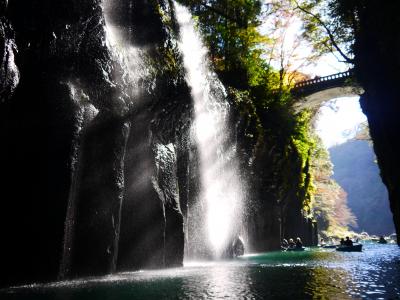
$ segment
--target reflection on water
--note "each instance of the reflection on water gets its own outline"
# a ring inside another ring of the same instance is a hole
[[[116,274],[111,276],[81,280],[59,282],[43,285],[34,285],[9,289],[0,291],[0,299],[58,299],[62,300],[79,299],[220,299],[288,299],[400,299],[400,249],[394,245],[365,245],[363,253],[340,253],[330,249],[314,249],[309,251],[284,253],[276,252],[248,255],[234,261],[206,262],[208,263],[197,262],[187,263],[184,268]]]

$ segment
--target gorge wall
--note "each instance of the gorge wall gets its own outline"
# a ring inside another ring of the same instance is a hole
[[[390,210],[387,190],[380,177],[379,170],[373,150],[370,141],[351,139],[342,144],[329,148],[330,157],[333,164],[333,179],[344,189],[347,194],[347,203],[352,212],[357,219],[357,227],[351,226],[353,230],[360,232],[364,231],[376,235],[388,235],[394,232],[392,217]],[[370,222],[373,218],[374,222]]]
[[[190,93],[179,65],[181,59],[176,47],[176,31],[169,2],[121,1],[113,10],[121,14],[109,16],[113,29],[130,28],[120,33],[127,42],[123,59],[116,57],[110,44],[110,34],[104,18],[104,8],[99,1],[70,1],[57,4],[51,1],[32,1],[21,6],[17,1],[1,1],[1,54],[2,60],[1,117],[1,160],[3,180],[2,187],[1,233],[7,246],[2,248],[2,255],[7,258],[2,273],[7,275],[1,285],[50,280],[58,278],[106,274],[122,270],[183,265],[183,218],[180,208],[188,200],[185,192],[176,187],[187,185],[188,152],[191,105]],[[124,64],[135,63],[131,70]]]
[[[0,139],[0,163],[2,167],[0,232],[3,240],[1,250],[3,259],[1,286],[149,268],[158,268],[182,265],[184,252],[184,220],[188,223],[187,206],[198,194],[197,154],[190,135],[193,106],[177,44],[178,32],[171,1],[126,0],[117,2],[93,0],[68,0],[56,4],[52,1],[30,1],[22,5],[17,0],[1,1],[0,6]],[[279,124],[273,124],[272,111],[257,121],[242,114],[237,102],[230,100],[236,114],[230,121],[235,129],[243,176],[249,178],[248,205],[246,209],[247,239],[252,250],[262,251],[279,248],[280,237],[303,236],[308,244],[314,243],[315,230],[301,212],[307,189],[308,164],[287,140],[279,142],[285,131],[273,133],[273,128],[279,128]],[[262,122],[264,130],[258,131],[257,122]],[[256,138],[247,138],[249,133],[257,133]]]
[[[246,217],[247,247],[252,252],[257,252],[280,249],[280,240],[285,239],[300,237],[305,245],[314,246],[318,243],[316,222],[307,216],[307,207],[309,199],[309,192],[312,187],[310,164],[310,153],[301,153],[296,145],[293,115],[284,107],[272,107],[268,110],[257,111],[255,107],[246,94],[242,94],[230,89],[230,99],[236,112],[233,122],[236,126],[238,141],[238,152],[240,156],[241,168],[243,175],[248,183],[247,205],[244,213]]]
[[[400,158],[398,154],[398,142],[400,123],[398,115],[400,111],[400,98],[398,88],[398,82],[400,66],[400,34],[398,30],[400,23],[397,13],[400,8],[400,3],[392,1],[382,3],[374,0],[364,2],[358,7],[359,19],[360,24],[355,37],[355,57],[356,75],[365,91],[360,100],[361,106],[368,119],[371,136],[374,142],[374,147],[384,184],[387,186],[391,208],[397,233],[400,233]]]

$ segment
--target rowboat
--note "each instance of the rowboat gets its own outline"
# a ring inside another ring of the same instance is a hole
[[[358,245],[346,246],[342,245],[337,247],[336,249],[337,251],[348,252],[361,252],[362,250],[362,244],[356,244]]]

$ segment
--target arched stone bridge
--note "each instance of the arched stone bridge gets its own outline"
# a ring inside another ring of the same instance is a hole
[[[299,111],[306,108],[312,108],[319,107],[324,102],[335,98],[357,96],[363,92],[362,88],[356,85],[354,80],[351,79],[354,77],[354,70],[348,70],[348,71],[317,78],[296,83],[294,87],[291,91],[292,95],[297,99],[293,106],[296,111]]]

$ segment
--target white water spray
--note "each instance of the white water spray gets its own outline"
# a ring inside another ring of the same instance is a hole
[[[139,47],[133,43],[134,38],[132,28],[126,25],[126,21],[114,11],[118,1],[114,0],[103,0],[102,5],[105,22],[106,44],[114,59],[119,64],[119,68],[114,69],[113,80],[114,82],[118,82],[122,91],[121,95],[117,98],[125,102],[129,99],[127,106],[132,105],[134,99],[136,103],[140,100],[141,92],[147,87],[141,86],[145,81],[144,79],[149,78],[151,74],[150,67],[144,58],[147,54],[145,49]],[[132,7],[127,7],[126,9],[132,9]]]
[[[224,88],[216,76],[211,70],[206,48],[203,44],[200,35],[195,29],[195,25],[187,8],[175,3],[176,16],[180,27],[180,42],[179,47],[183,54],[184,66],[187,74],[186,80],[191,89],[195,109],[194,130],[195,137],[198,147],[200,163],[200,201],[206,205],[206,217],[204,221],[208,238],[215,256],[220,256],[237,233],[241,224],[240,212],[243,201],[243,189],[238,174],[235,146],[229,142],[229,129],[227,125],[229,110],[229,105],[226,101],[226,96]]]

